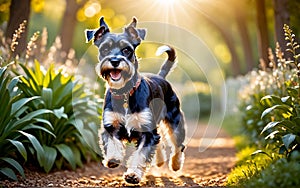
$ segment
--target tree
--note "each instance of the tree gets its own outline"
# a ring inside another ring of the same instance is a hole
[[[282,49],[283,52],[287,51],[286,50],[286,45],[285,38],[283,30],[283,25],[285,24],[289,24],[290,16],[288,9],[288,0],[273,0],[274,8],[275,24],[275,28],[276,40],[279,44]]]
[[[257,32],[258,38],[257,36],[258,48],[259,56],[263,61],[265,63],[265,67],[267,67],[269,66],[268,53],[269,43],[267,23],[266,13],[265,0],[256,0],[256,16],[257,28]]]
[[[7,27],[5,34],[5,36],[9,43],[10,43],[13,37],[13,35],[18,28],[21,23],[25,20],[27,21],[27,26],[29,22],[30,10],[30,4],[31,0],[12,0],[11,3],[10,8],[9,19]],[[27,43],[27,39],[28,27],[25,27],[25,29],[21,36],[18,40],[18,46],[17,44],[14,52],[14,55],[19,55],[23,54],[26,50]]]
[[[62,20],[61,27],[59,35],[61,37],[61,41],[62,47],[61,49],[64,54],[67,55],[67,54],[71,48],[72,44],[72,42],[75,31],[77,21],[76,17],[77,11],[88,1],[86,0],[82,0],[78,2],[79,1],[73,0],[66,0],[66,6],[64,14]],[[66,57],[62,57],[63,59]]]
[[[235,16],[239,34],[240,34],[243,49],[246,65],[246,67],[247,71],[251,71],[254,67],[254,63],[253,52],[250,40],[250,35],[249,37],[248,29],[246,23],[245,13],[244,11],[238,12],[238,8],[236,7],[234,11],[235,11]]]

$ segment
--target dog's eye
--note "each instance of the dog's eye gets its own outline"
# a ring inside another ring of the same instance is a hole
[[[110,50],[107,48],[103,48],[101,49],[101,53],[103,56],[107,56],[109,54]]]
[[[122,51],[123,55],[128,57],[129,55],[130,57],[131,51],[132,53],[131,49],[127,48],[124,48]]]

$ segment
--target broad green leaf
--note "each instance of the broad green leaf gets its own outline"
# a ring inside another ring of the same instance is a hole
[[[97,143],[96,135],[91,132],[90,130],[86,129],[84,129],[84,130],[81,134],[83,138],[88,145],[90,147],[96,152],[98,152],[99,148],[99,145]]]
[[[287,97],[282,97],[281,100],[284,104],[285,103],[292,97],[289,96],[285,96]]]
[[[7,69],[7,66],[3,66],[5,67],[0,67],[0,77],[4,74]]]
[[[23,144],[23,143],[20,142],[20,141],[8,139],[7,140],[15,146],[19,152],[23,157],[25,160],[26,162],[27,160],[27,153],[25,148]]]
[[[11,114],[17,113],[16,112],[26,104],[29,102],[38,98],[41,98],[38,96],[32,96],[34,97],[27,98],[23,98],[12,104],[12,107]]]
[[[20,127],[24,126],[26,124],[31,121],[33,121],[33,118],[38,117],[40,115],[50,113],[54,113],[50,110],[44,109],[40,109],[29,113],[22,118],[17,121],[11,125],[5,128],[5,132],[9,132],[15,129],[21,129]]]
[[[64,108],[62,105],[62,107],[58,109],[54,109],[53,112],[55,116],[59,119],[61,119],[63,117],[65,119],[69,118],[68,117],[67,114],[64,113]]]
[[[72,90],[74,86],[74,84],[70,82],[66,85],[63,85],[61,88],[56,91],[54,95],[56,100],[55,101],[55,105],[60,105],[62,106],[66,104],[65,101],[68,100],[72,100]]]
[[[45,158],[44,169],[47,174],[52,168],[56,159],[57,153],[56,149],[52,147],[49,147],[45,145],[43,145],[43,146],[45,153]]]
[[[41,126],[39,126],[32,124],[30,124],[28,125],[21,130],[25,131],[23,130],[34,129],[41,130],[51,135],[55,138],[56,137],[55,134],[50,131],[46,128]]]
[[[282,122],[276,121],[274,122],[269,122],[263,129],[260,134],[264,133],[265,131],[270,129],[274,127],[280,123]]]
[[[47,71],[43,81],[43,87],[49,87],[50,86],[51,88],[50,83],[52,79],[50,78],[53,76],[51,76],[54,65],[55,64],[50,64],[50,66]]]
[[[280,146],[279,150],[279,154],[285,154],[283,153],[287,152],[287,150],[284,144]]]
[[[71,166],[74,171],[76,167],[76,161],[75,159],[74,154],[71,149],[70,147],[65,144],[58,144],[60,145],[55,145],[55,146],[59,151],[64,158],[68,161]]]
[[[29,107],[27,106],[23,106],[22,108],[18,110],[15,114],[11,115],[14,116],[12,118],[21,116],[25,111],[29,109]]]
[[[0,160],[2,160],[6,162],[15,168],[22,176],[23,177],[25,177],[24,171],[21,165],[15,160],[11,158],[5,157],[1,157]]]
[[[36,60],[34,61],[35,65],[35,69],[34,72],[38,83],[40,84],[38,85],[42,85],[43,81],[43,72],[41,70],[40,63]]]
[[[294,98],[297,98],[298,96],[298,90],[294,88],[287,88],[288,93]]]
[[[261,97],[260,103],[266,106],[271,106],[273,101],[274,102],[276,103],[274,104],[281,104],[280,98],[273,95],[268,95],[264,96],[262,99]],[[277,102],[280,101],[280,103]]]
[[[84,123],[81,119],[77,118],[73,119],[71,120],[73,121],[68,121],[68,123],[72,124],[77,130],[80,134],[83,130],[84,128]]]
[[[46,108],[51,109],[52,107],[53,93],[51,88],[47,88],[43,87],[42,90],[41,96],[44,101],[46,105]]]
[[[52,125],[48,120],[40,118],[35,118],[36,122],[40,122],[45,124],[49,126],[53,131],[54,129]]]
[[[21,76],[17,76],[17,77],[12,78],[8,86],[8,89],[10,93],[13,93],[13,91],[19,81],[19,77]]]
[[[81,158],[81,154],[78,148],[73,146],[72,148],[71,146],[72,151],[73,151],[76,163],[78,166],[82,167],[83,165]]]
[[[280,131],[276,130],[272,132],[264,138],[267,140],[268,139],[273,139],[277,133],[280,133],[278,132]]]
[[[285,135],[282,137],[283,144],[285,145],[285,146],[287,150],[288,150],[291,143],[295,140],[296,136],[296,135],[290,133]]]
[[[6,88],[5,90],[0,90],[1,94],[0,92],[1,98],[0,113],[1,111],[0,116],[0,121],[1,125],[3,125],[8,124],[4,122],[8,122],[12,117],[10,117],[11,108],[10,101],[10,97],[8,92]],[[2,127],[1,127],[0,130],[4,128]]]
[[[269,155],[269,154],[262,150],[257,150],[250,155],[253,156],[259,154],[263,154],[271,158],[272,160],[272,156]]]
[[[64,161],[64,159],[65,158],[61,157],[60,158],[55,160],[55,164],[58,169],[61,169]]]
[[[25,73],[28,78],[24,79],[29,81],[30,88],[31,86],[33,90],[36,91],[40,91],[39,87],[40,85],[34,73],[31,69],[26,67],[26,66],[22,64],[18,64],[21,66]]]
[[[292,113],[292,112],[289,106],[285,105],[275,105],[271,107],[266,109],[267,110],[264,110],[261,116],[261,119],[265,117],[267,115],[272,112],[276,109],[277,110],[281,110],[285,112],[286,113]]]
[[[288,129],[297,131],[299,129],[296,123],[294,122],[296,121],[284,120],[279,123],[286,128]]]
[[[16,175],[12,169],[11,168],[3,167],[5,168],[0,168],[0,173],[1,173],[13,180],[17,181],[18,180]]]
[[[260,103],[265,106],[271,106],[272,104],[271,100],[272,102],[272,96],[271,95],[267,95],[265,96],[264,97],[260,99]]]
[[[30,134],[23,131],[17,131],[19,132],[28,138],[28,139],[34,148],[37,153],[37,155],[38,161],[41,167],[43,167],[44,161],[44,150],[40,143],[36,138],[35,136]]]

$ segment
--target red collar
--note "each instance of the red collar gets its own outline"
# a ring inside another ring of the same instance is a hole
[[[133,94],[138,88],[141,82],[141,77],[139,76],[137,81],[134,87],[127,93],[122,94],[120,95],[113,92],[112,91],[111,89],[110,91],[111,93],[113,98],[118,100],[123,99],[126,97],[124,96],[129,94],[129,96],[132,96]]]

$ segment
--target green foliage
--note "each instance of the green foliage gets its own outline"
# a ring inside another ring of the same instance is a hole
[[[5,38],[0,42],[2,47],[0,53],[0,98],[1,102],[0,109],[0,178],[9,178],[17,181],[17,173],[24,177],[23,165],[28,164],[37,165],[47,172],[55,168],[60,169],[64,167],[75,169],[78,166],[82,166],[84,161],[94,160],[98,160],[101,153],[98,144],[97,134],[101,111],[101,100],[88,88],[89,84],[86,79],[74,74],[75,68],[72,63],[77,62],[73,55],[69,53],[64,66],[57,70],[58,62],[54,65],[56,54],[61,52],[55,46],[50,50],[46,50],[47,32],[43,29],[42,39],[38,42],[39,33],[35,33],[28,43],[26,50],[26,56],[15,57],[12,55],[25,26],[21,24],[19,28],[16,32],[11,45],[5,44]],[[43,65],[48,65],[53,62],[50,66],[45,68],[36,60],[32,63],[33,59],[43,59]],[[0,35],[3,36],[3,32],[0,29]]]
[[[299,154],[297,151],[297,153],[293,153],[293,154],[290,161],[285,158],[282,158],[272,162],[271,164],[266,167],[261,171],[254,176],[249,179],[245,185],[244,183],[244,187],[254,187],[252,188],[261,187],[271,188],[276,187],[299,187],[300,183],[299,175],[300,171]]]
[[[298,176],[300,167],[299,147],[300,141],[300,79],[299,46],[296,41],[295,36],[289,27],[285,24],[284,29],[288,49],[286,50],[292,54],[292,59],[288,60],[284,59],[283,55],[278,45],[276,51],[277,63],[275,63],[274,56],[270,56],[270,61],[274,69],[255,72],[266,76],[266,80],[262,80],[262,77],[253,77],[253,81],[246,87],[253,89],[244,91],[244,98],[242,98],[241,113],[244,109],[243,126],[246,134],[255,145],[256,151],[253,153],[255,158],[249,161],[242,159],[238,162],[236,167],[229,176],[228,181],[228,185],[247,187],[299,187],[300,183]],[[264,154],[267,158],[265,161],[258,160],[256,156]],[[256,86],[259,86],[257,91]]]
[[[239,161],[241,162],[231,173],[228,178],[227,184],[228,186],[245,187],[254,187],[252,188],[261,187],[298,187],[300,184],[299,175],[300,171],[299,154],[298,152],[293,154],[290,160],[283,158],[275,158],[276,160],[270,158],[261,154],[257,154],[249,160]]]
[[[279,153],[283,154],[284,152],[288,157],[292,151],[300,150],[299,143],[300,145],[300,105],[299,101],[300,97],[300,89],[299,85],[300,81],[300,69],[298,61],[299,55],[297,52],[299,45],[295,42],[294,35],[287,25],[285,25],[284,28],[288,48],[287,51],[292,53],[293,57],[293,60],[287,61],[284,63],[291,65],[289,66],[297,70],[291,77],[297,79],[288,80],[284,83],[287,91],[285,95],[282,96],[278,95],[267,95],[261,99],[261,102],[265,108],[261,116],[262,119],[269,116],[271,121],[267,123],[261,133],[267,133],[266,139],[270,139],[274,145],[278,148]]]
[[[97,153],[100,154],[97,142],[97,133],[99,117],[97,110],[101,106],[96,101],[91,92],[86,89],[83,84],[76,81],[74,76],[63,74],[62,70],[56,71],[53,64],[49,67],[47,71],[43,72],[38,61],[35,61],[34,68],[30,68],[24,65],[20,64],[25,75],[18,84],[18,86],[22,92],[22,97],[40,96],[37,100],[30,102],[27,113],[37,112],[41,109],[47,109],[52,114],[43,114],[40,118],[49,123],[38,124],[49,132],[37,130],[30,132],[35,135],[40,142],[44,151],[43,156],[45,160],[38,164],[48,173],[54,166],[59,169],[65,166],[69,166],[74,169],[78,166],[82,166],[82,161],[90,158],[97,159]]]
[[[249,180],[250,179],[257,176],[260,172],[262,170],[268,166],[272,161],[272,158],[266,153],[255,153],[256,148],[254,147],[247,147],[243,149],[237,154],[238,160],[238,164],[237,162],[236,166],[229,175],[228,178],[227,182],[227,186],[236,186],[238,187],[242,185],[247,185]]]
[[[24,177],[24,171],[20,163],[20,162],[28,160],[28,150],[34,154],[36,154],[39,164],[44,163],[45,159],[43,154],[44,152],[43,148],[37,138],[30,132],[34,131],[38,131],[49,134],[51,132],[43,127],[45,125],[51,124],[50,122],[44,119],[40,119],[41,114],[47,115],[53,113],[49,110],[42,108],[36,111],[26,112],[29,108],[28,103],[36,101],[40,98],[36,96],[26,97],[25,98],[20,95],[20,92],[16,86],[19,81],[19,77],[15,77],[11,78],[6,72],[8,67],[4,67],[0,68],[0,97],[1,101],[0,112],[0,152],[0,174],[4,175],[14,180],[17,179],[15,172],[16,171]],[[43,126],[37,126],[38,124]]]

